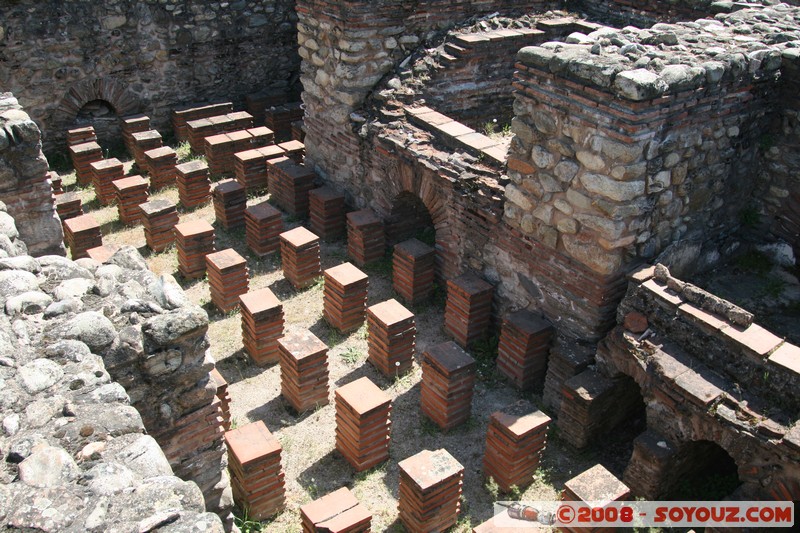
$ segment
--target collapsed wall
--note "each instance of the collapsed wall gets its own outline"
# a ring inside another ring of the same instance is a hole
[[[21,253],[0,260],[0,353],[0,409],[3,413],[0,440],[0,522],[3,529],[58,531],[158,530],[223,532],[223,525],[218,516],[207,511],[203,493],[193,481],[179,479],[155,439],[147,433],[140,412],[131,405],[131,396],[108,372],[109,354],[117,354],[136,329],[154,331],[177,326],[180,313],[203,313],[188,306],[166,311],[180,301],[181,291],[137,267],[142,260],[133,250],[121,251],[106,266],[87,259],[74,262],[60,256],[46,255],[36,258]],[[152,345],[145,350],[128,349],[142,365],[159,355]],[[2,226],[2,235],[15,241],[13,224]],[[220,461],[203,464],[206,470],[222,469]],[[178,363],[171,371],[182,373]],[[156,397],[159,387],[150,386]]]
[[[49,165],[42,152],[41,137],[38,127],[23,110],[11,93],[0,93],[0,195],[10,214],[16,221],[22,244],[27,244],[29,253],[33,255],[54,254],[65,255],[62,226],[55,210],[51,184],[47,176]],[[0,238],[0,253],[15,255],[5,239]]]
[[[246,94],[264,91],[281,93],[300,92],[297,77],[299,65],[293,0],[233,1],[229,2],[168,0],[102,2],[21,0],[3,5],[0,26],[0,79],[4,79],[4,89],[14,93],[42,130],[46,153],[64,150],[64,133],[79,119],[94,122],[103,145],[117,136],[106,128],[116,128],[118,117],[139,112],[148,114],[155,128],[164,129],[169,123],[169,113],[172,108],[198,102],[233,99],[239,105]]]

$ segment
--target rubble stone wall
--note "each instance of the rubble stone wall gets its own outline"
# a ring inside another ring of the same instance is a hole
[[[47,177],[48,163],[42,152],[41,137],[39,129],[22,108],[11,93],[0,93],[0,201],[4,202],[11,217],[16,220],[21,246],[28,246],[28,252],[32,255],[59,254],[65,255],[62,226],[55,210],[51,183]],[[0,237],[0,256],[17,255],[7,240]]]
[[[202,322],[202,311],[181,303],[180,287],[139,268],[144,262],[134,249],[121,251],[107,266],[85,259],[74,262],[61,256],[47,255],[34,258],[23,253],[0,259],[0,419],[0,528],[51,531],[151,530],[163,527],[175,532],[205,531],[222,533],[224,525],[217,515],[207,511],[203,493],[191,479],[175,477],[171,463],[150,433],[156,428],[144,422],[125,389],[109,372],[109,363],[119,364],[121,346],[127,344],[129,354],[137,354],[137,364],[147,367],[166,346],[166,337],[158,345],[136,346],[130,343],[137,330],[146,331],[146,339],[166,329],[180,332],[180,314],[193,314]],[[218,459],[204,464],[205,469],[219,471],[225,467]],[[174,398],[186,407],[197,404],[184,393]],[[180,375],[185,367],[178,360],[170,371]],[[3,236],[13,238],[12,226],[3,225]],[[150,386],[156,400],[161,386]]]
[[[642,2],[635,0],[607,0],[603,1],[581,0],[572,0],[569,7],[595,20],[621,27],[632,25],[640,27],[648,27],[661,22],[669,22],[692,21],[702,18],[711,17],[719,13],[724,13],[744,9],[748,4],[753,6],[770,5],[777,4],[778,0],[749,0],[745,2],[718,2],[714,0],[653,0],[646,2]],[[791,5],[798,5],[797,0],[786,0],[782,2]]]
[[[154,127],[163,131],[168,126],[170,109],[181,105],[209,101],[233,100],[240,105],[246,94],[262,91],[298,91],[297,80],[300,59],[297,53],[295,2],[291,0],[265,0],[224,2],[171,0],[118,0],[110,2],[20,0],[5,3],[0,11],[0,79],[4,80],[4,89],[12,91],[42,129],[45,151],[64,150],[64,132],[73,125],[77,113],[86,104],[95,100],[106,100],[118,115],[142,112],[150,117]]]

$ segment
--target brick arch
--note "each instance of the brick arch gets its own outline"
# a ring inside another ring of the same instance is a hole
[[[62,130],[72,123],[83,106],[92,101],[101,100],[108,102],[112,107],[118,116],[124,116],[141,112],[141,101],[138,96],[128,89],[127,86],[110,78],[91,78],[73,84],[66,92],[59,102],[53,115],[53,120],[55,127]]]
[[[436,236],[436,272],[439,279],[448,279],[459,274],[459,259],[454,240],[455,212],[451,199],[453,195],[452,186],[437,173],[415,161],[393,157],[387,161],[382,162],[380,170],[382,177],[378,190],[375,194],[376,203],[380,214],[385,221],[390,218],[394,204],[399,197],[410,194],[418,198],[426,208],[432,221]]]

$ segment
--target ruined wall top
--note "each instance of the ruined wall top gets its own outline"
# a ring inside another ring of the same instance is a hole
[[[102,266],[90,259],[72,261],[60,256],[31,257],[23,253],[0,259],[0,456],[0,528],[52,531],[149,531],[154,530],[223,532],[219,516],[206,512],[203,494],[196,484],[176,478],[164,453],[152,436],[146,434],[143,421],[122,385],[112,380],[107,369],[108,352],[125,344],[129,353],[139,353],[138,361],[158,359],[159,352],[150,347],[149,356],[130,344],[132,329],[146,329],[153,337],[160,327],[174,331],[182,315],[193,313],[201,315],[199,322],[204,329],[207,319],[203,311],[186,304],[179,287],[143,268],[144,260],[129,246]],[[3,235],[14,234],[14,224],[2,211]],[[171,371],[180,372],[178,364]]]
[[[564,43],[551,42],[540,46],[523,48],[517,58],[524,64],[613,94],[626,100],[643,101],[702,88],[710,88],[732,82],[748,83],[776,77],[784,58],[794,60],[800,56],[800,10],[785,4],[718,15],[714,18],[673,24],[657,24],[648,29],[629,27],[621,29],[601,28],[587,35],[574,32]]]

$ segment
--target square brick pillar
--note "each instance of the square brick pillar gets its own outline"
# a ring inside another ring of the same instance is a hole
[[[119,249],[119,247],[115,245],[104,245],[91,248],[86,251],[87,256],[101,264],[105,264]]]
[[[309,331],[305,331],[298,333],[291,333],[278,340],[281,376],[281,393],[298,414],[328,404],[328,364],[327,357],[328,347],[319,339]]]
[[[345,195],[327,186],[314,189],[309,192],[310,220],[311,230],[326,241],[332,241],[344,236],[346,231],[345,204]]]
[[[304,124],[304,120],[296,120],[291,123],[291,135],[293,140],[298,140],[303,142],[305,137]]]
[[[73,166],[75,170],[77,183],[82,186],[90,184],[92,179],[91,163],[99,161],[103,159],[102,149],[98,143],[94,142],[88,142],[69,146],[69,150]]]
[[[224,228],[229,230],[243,226],[244,222],[247,197],[246,196],[246,190],[236,181],[232,179],[228,179],[218,182],[213,191],[213,202],[216,219],[222,224]]]
[[[360,267],[383,258],[385,251],[385,235],[382,221],[372,210],[361,210],[347,214],[348,256]]]
[[[133,136],[134,133],[138,133],[145,132],[150,130],[150,121],[149,117],[141,114],[129,116],[120,118],[120,125],[124,144],[127,151],[131,156],[135,156],[135,142]]]
[[[435,261],[435,249],[414,238],[395,245],[393,255],[393,288],[408,305],[416,305],[428,299],[433,292]]]
[[[491,415],[487,431],[484,461],[484,476],[493,478],[503,492],[509,492],[514,485],[522,491],[532,483],[534,473],[538,467],[546,444],[546,435],[551,421],[550,417],[538,410],[528,400],[521,400]]]
[[[515,387],[521,390],[529,390],[534,389],[540,392],[543,388],[546,375],[549,351],[554,329],[545,319],[528,311],[523,310],[511,314],[504,319],[502,324],[497,359],[497,369],[506,376]]]
[[[248,292],[249,284],[249,274],[246,260],[233,249],[230,248],[206,255],[205,259],[207,268],[210,293],[212,301],[220,311],[226,313],[236,309],[239,303],[239,296]]]
[[[460,510],[460,498],[462,490],[464,468],[446,449],[439,449],[434,451],[424,450],[413,456],[397,463],[400,469],[399,484],[399,518],[407,529],[413,533],[421,533],[446,530],[455,524]]]
[[[234,174],[236,179],[248,192],[253,191],[264,191],[268,189],[268,181],[267,160],[274,159],[284,156],[285,152],[279,147],[275,145],[266,146],[243,151],[234,154]]]
[[[284,473],[281,464],[282,445],[271,433],[261,420],[225,433],[225,442],[228,449],[229,467],[234,500],[240,508],[248,509],[248,515],[251,519],[264,520],[283,510],[285,503]]]
[[[309,193],[315,186],[316,174],[309,168],[298,164],[286,156],[267,161],[269,186],[269,191],[273,196],[280,209],[297,218],[307,218],[309,213]]]
[[[48,180],[50,180],[51,185],[54,197],[60,195],[64,193],[62,179],[57,172],[53,171],[48,171],[46,175]]]
[[[102,246],[102,234],[99,225],[92,215],[87,214],[70,218],[64,221],[64,227],[65,241],[70,250],[72,259],[76,260],[81,258],[88,257],[87,250],[97,247]]]
[[[632,499],[629,488],[601,465],[598,464],[566,482],[561,497],[562,501],[583,502],[603,502],[626,501]],[[615,528],[589,528],[561,527],[562,531],[573,533],[596,533],[617,531]]]
[[[145,152],[158,148],[162,146],[162,138],[159,132],[155,130],[150,130],[146,131],[138,132],[132,134],[133,146],[133,156],[138,167],[143,171],[147,171],[147,164],[145,156]]]
[[[83,215],[82,203],[80,198],[76,193],[70,192],[66,192],[56,197],[55,202],[56,211],[62,224],[68,219]]]
[[[126,225],[135,225],[141,222],[142,216],[142,212],[139,206],[148,201],[148,181],[138,174],[114,181],[113,185],[115,192],[117,206],[120,222]]]
[[[283,220],[280,212],[266,201],[265,201],[245,209],[245,220],[246,242],[251,251],[260,257],[276,252],[280,247],[280,240],[279,236],[283,231]]]
[[[414,355],[416,331],[414,314],[407,309],[394,299],[383,302],[367,308],[368,337],[368,360],[386,377],[395,377],[405,373],[411,369]]]
[[[231,415],[230,408],[231,398],[228,389],[228,383],[220,373],[216,367],[210,371],[210,375],[216,387],[216,391],[215,395],[219,401],[220,408],[223,420],[222,425],[225,431],[231,431]]]
[[[324,270],[323,316],[331,326],[343,333],[351,332],[358,329],[365,322],[369,279],[367,275],[349,262]]]
[[[112,158],[93,162],[90,165],[92,176],[92,181],[94,188],[96,197],[99,203],[104,206],[110,205],[115,199],[115,190],[112,182],[116,180],[124,178],[124,170],[123,165],[117,158]]]
[[[301,226],[280,234],[282,267],[285,278],[292,284],[295,289],[300,289],[310,286],[320,276],[321,272],[319,237]]]
[[[422,379],[420,393],[421,408],[423,413],[436,423],[442,430],[449,430],[468,420],[471,413],[471,403],[476,375],[476,361],[455,343],[449,341],[433,346],[423,353],[422,364]]]
[[[144,155],[147,171],[150,176],[150,183],[152,192],[170,186],[176,185],[176,167],[178,158],[175,150],[168,146],[163,146],[152,150],[144,151]]]
[[[240,302],[242,325],[242,336],[244,349],[256,365],[265,366],[279,361],[278,340],[283,336],[284,318],[282,304],[269,288],[258,289],[239,296]]]
[[[285,151],[286,156],[294,160],[297,164],[301,164],[304,162],[305,152],[305,146],[300,140],[292,140],[278,144],[278,146]]]
[[[329,533],[336,532],[359,533],[370,532],[371,515],[368,509],[359,502],[348,488],[344,487],[300,507],[303,533]]]
[[[205,162],[198,160],[194,160],[176,166],[176,181],[178,190],[179,200],[182,206],[186,208],[192,208],[207,202],[211,195],[211,185],[208,173],[208,168]]]
[[[68,146],[90,142],[97,142],[97,137],[93,126],[88,126],[79,128],[71,129],[67,131],[66,140]]]
[[[179,223],[179,218],[175,204],[165,199],[156,199],[143,203],[139,207],[142,213],[142,220],[145,238],[148,247],[155,252],[160,252],[168,248],[175,240],[174,227]]]
[[[389,458],[390,429],[391,398],[365,376],[335,390],[336,430],[336,448],[356,471],[364,471],[384,461]]]
[[[445,309],[444,326],[446,332],[451,335],[460,346],[466,348],[476,341],[485,337],[491,320],[492,300],[494,287],[471,272],[447,281],[447,297]]]
[[[205,274],[206,270],[205,256],[214,252],[214,242],[215,236],[213,227],[203,219],[177,224],[174,229],[176,238],[176,243],[180,274],[185,278],[190,279],[202,278]]]

